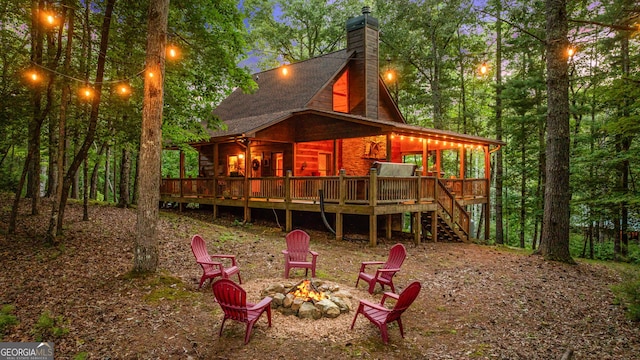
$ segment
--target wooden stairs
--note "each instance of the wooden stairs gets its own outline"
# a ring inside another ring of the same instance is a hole
[[[437,197],[438,203],[438,210],[434,212],[423,213],[422,222],[422,234],[430,234],[431,240],[436,241],[455,241],[470,242],[469,229],[469,224],[470,218],[468,213],[462,205],[456,200],[454,195],[438,180],[438,193]],[[434,214],[437,218],[435,222],[433,220]],[[435,223],[436,228],[434,232],[433,226]],[[435,240],[433,233],[437,235]]]

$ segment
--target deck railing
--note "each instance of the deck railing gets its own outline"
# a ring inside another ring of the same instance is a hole
[[[436,178],[419,176],[403,177],[375,177],[376,188],[372,188],[372,176],[348,176],[347,175],[320,177],[315,176],[295,177],[291,176],[251,178],[235,177],[162,179],[160,193],[164,196],[204,198],[213,197],[234,199],[245,198],[246,193],[251,198],[274,200],[278,199],[296,201],[319,201],[319,189],[324,190],[324,200],[329,203],[363,204],[380,203],[427,202],[436,200],[436,194],[443,207],[453,215],[455,210],[443,196],[442,191],[436,190]],[[449,192],[453,198],[487,197],[488,179],[440,179],[441,186]],[[375,191],[375,200],[370,195]]]
[[[343,171],[339,176],[312,177],[294,177],[289,173],[284,177],[267,177],[255,178],[233,177],[162,179],[160,193],[164,196],[176,197],[242,199],[260,199],[319,203],[319,190],[323,190],[324,201],[328,203],[372,205],[424,202],[437,202],[443,216],[447,217],[457,230],[469,234],[469,215],[456,199],[486,197],[488,188],[488,179],[437,179],[433,177],[412,176],[408,177],[378,177],[374,170],[369,176],[346,176]]]

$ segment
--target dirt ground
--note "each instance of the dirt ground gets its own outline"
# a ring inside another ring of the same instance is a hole
[[[29,216],[29,204],[23,203],[18,222],[18,234],[9,238],[6,233],[11,199],[3,194],[0,215],[0,305],[13,304],[19,324],[6,328],[1,341],[10,342],[36,341],[38,334],[55,343],[56,359],[321,359],[330,358],[405,359],[560,359],[567,349],[574,350],[575,359],[640,359],[640,326],[625,319],[623,308],[618,305],[609,287],[620,280],[618,273],[605,265],[579,261],[576,266],[547,262],[523,252],[489,246],[457,243],[425,243],[417,245],[400,236],[373,248],[365,241],[335,241],[328,232],[312,230],[312,249],[320,253],[317,277],[337,283],[354,295],[352,305],[356,308],[359,298],[380,301],[381,292],[369,295],[362,284],[354,288],[360,261],[385,259],[390,247],[398,240],[408,248],[408,257],[394,281],[401,288],[418,279],[423,286],[419,297],[403,316],[405,339],[401,338],[397,325],[390,326],[390,344],[383,345],[378,329],[361,316],[350,331],[354,311],[334,319],[308,320],[273,312],[273,326],[268,329],[265,317],[258,320],[248,345],[243,344],[244,324],[227,321],[222,337],[218,337],[222,315],[209,286],[197,289],[200,272],[189,247],[190,237],[199,232],[206,240],[210,253],[237,254],[244,286],[251,301],[259,301],[260,291],[267,284],[282,281],[284,234],[274,223],[241,224],[228,218],[213,220],[210,212],[162,211],[160,225],[160,269],[156,275],[145,278],[129,277],[135,233],[136,210],[99,206],[89,207],[90,221],[82,221],[82,206],[72,203],[68,206],[62,243],[57,248],[44,245],[43,238],[50,210],[45,200],[39,216]],[[56,337],[35,324],[45,311],[58,320],[54,325],[69,331]],[[304,273],[300,270],[291,277],[302,280]]]

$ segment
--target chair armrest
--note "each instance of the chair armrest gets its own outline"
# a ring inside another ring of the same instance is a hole
[[[232,265],[232,266],[236,266],[236,256],[234,255],[218,254],[214,254],[216,255],[210,255],[211,258],[218,258],[227,259],[231,259]]]
[[[376,277],[381,273],[394,273],[399,271],[401,269],[397,268],[395,269],[377,269],[376,272]]]
[[[267,306],[271,303],[272,299],[272,298],[268,296],[264,298],[259,302],[260,303],[250,305],[251,304],[246,304],[249,305],[248,307],[247,310],[258,310],[263,308]]]
[[[288,250],[282,250],[282,254],[288,255]]]
[[[392,293],[390,292],[385,292],[381,300],[381,305],[383,305],[384,304],[386,299],[390,297],[391,298],[395,299],[397,301],[399,298],[399,294]]]
[[[371,265],[380,265],[385,263],[381,261],[364,261],[366,262],[361,262],[361,265],[360,272],[364,272],[366,266]]]
[[[360,300],[360,304],[369,307],[379,310],[388,312],[390,310],[385,307],[379,304],[376,304],[366,300]]]
[[[309,253],[314,257],[316,257],[320,254],[314,251],[309,250]]]
[[[212,265],[219,266],[223,264],[219,262],[210,261],[207,261],[199,260],[200,261],[196,261],[200,264],[208,265]]]

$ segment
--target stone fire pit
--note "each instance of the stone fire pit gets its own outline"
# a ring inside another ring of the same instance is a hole
[[[352,307],[352,296],[347,290],[341,290],[337,284],[333,284],[326,281],[314,279],[310,280],[309,279],[298,282],[287,282],[270,284],[261,291],[261,297],[269,296],[272,297],[271,307],[286,315],[295,315],[301,318],[318,319],[323,317],[332,318],[337,318],[340,314],[349,312]]]

